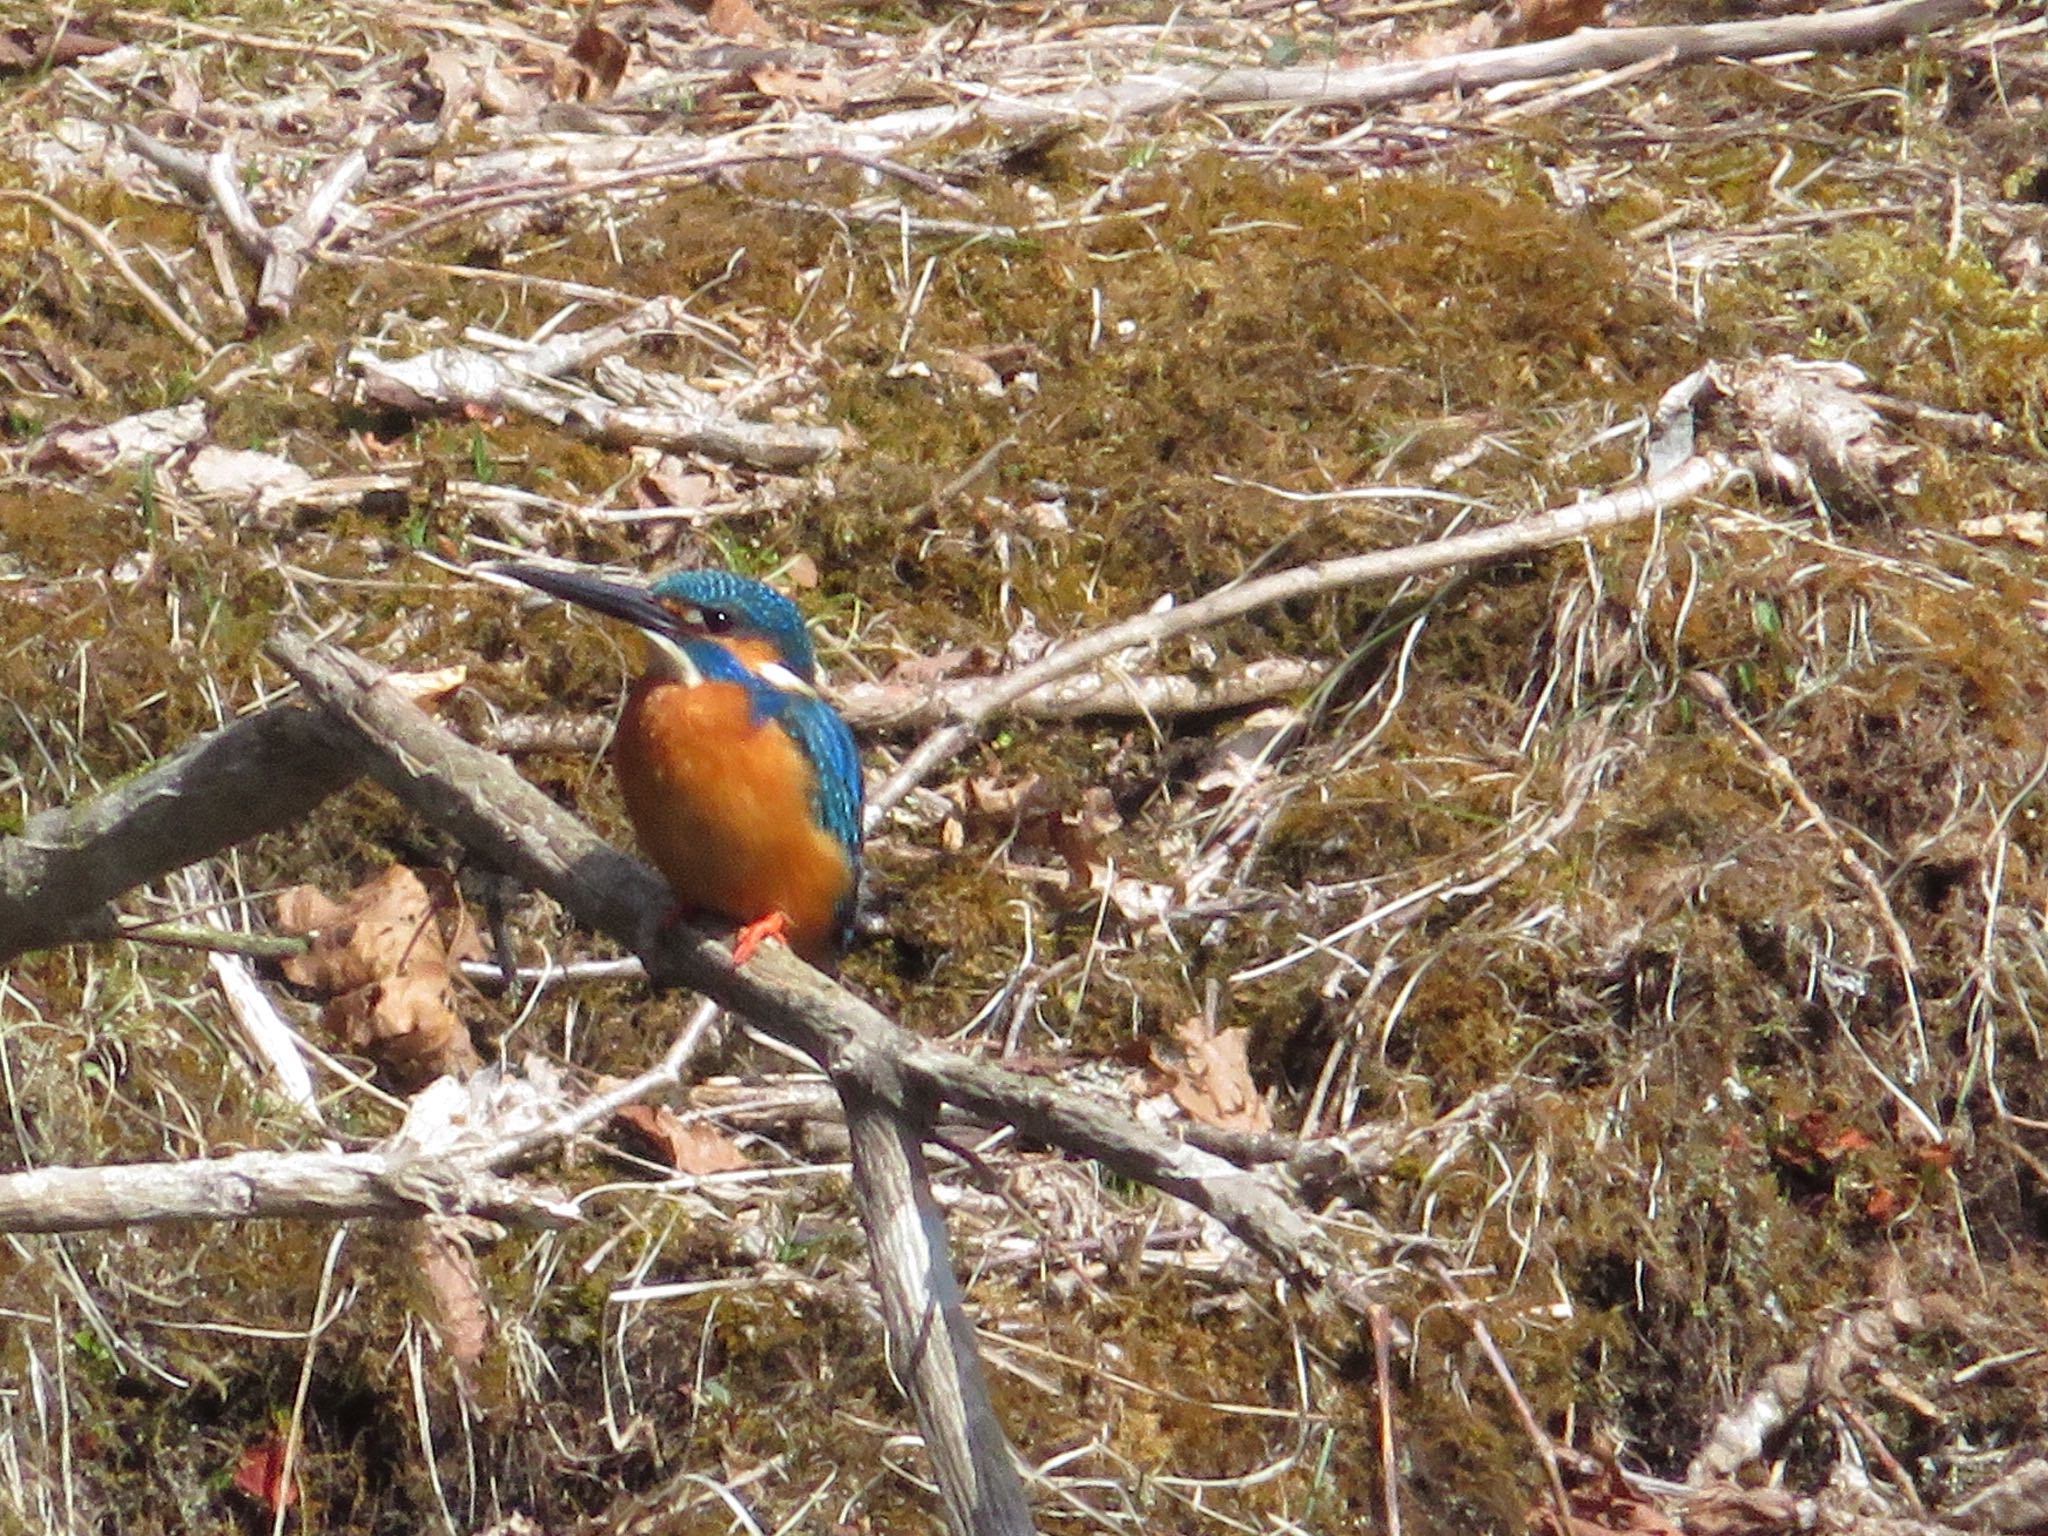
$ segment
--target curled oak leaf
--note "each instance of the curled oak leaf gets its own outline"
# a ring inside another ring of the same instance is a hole
[[[1168,1089],[1176,1104],[1191,1117],[1216,1128],[1261,1134],[1272,1129],[1271,1108],[1253,1082],[1248,1059],[1249,1031],[1241,1027],[1217,1031],[1199,1015],[1183,1023],[1174,1033],[1181,1050],[1176,1056],[1154,1050],[1154,1064],[1167,1080]]]
[[[492,1332],[489,1303],[483,1280],[468,1242],[452,1222],[434,1219],[410,1224],[412,1231],[411,1251],[424,1292],[424,1302],[442,1349],[466,1377],[482,1362]]]
[[[626,1106],[614,1116],[613,1123],[630,1151],[648,1160],[693,1176],[747,1169],[751,1164],[731,1138],[713,1126],[700,1122],[687,1122],[665,1106],[639,1104]]]
[[[286,978],[328,996],[323,1022],[348,1048],[368,1055],[401,1087],[416,1087],[445,1074],[465,1075],[482,1063],[451,1001],[455,965],[483,955],[483,946],[448,875],[392,866],[338,902],[312,887],[297,887],[279,896],[277,914],[279,928],[311,939],[309,953],[283,962]]]

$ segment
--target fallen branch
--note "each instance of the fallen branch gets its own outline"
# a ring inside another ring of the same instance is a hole
[[[455,1159],[414,1149],[355,1152],[247,1152],[223,1158],[85,1168],[52,1168],[0,1175],[0,1232],[59,1233],[197,1220],[401,1218],[435,1214],[472,1214],[523,1226],[565,1226],[580,1219],[574,1207],[555,1197]]]
[[[1136,716],[1159,719],[1237,710],[1312,688],[1329,674],[1328,663],[1279,657],[1259,660],[1209,679],[1161,673],[1133,676],[1096,671],[1048,683],[1038,691],[1015,701],[1008,712],[1012,718],[1058,721],[1086,718]],[[957,717],[991,686],[988,677],[960,677],[921,687],[887,682],[854,684],[828,690],[835,707],[857,732],[927,729]],[[515,754],[538,752],[598,753],[611,736],[612,719],[589,714],[574,716],[511,716],[488,724],[481,733],[481,744],[493,750]]]
[[[867,824],[872,830],[902,797],[969,744],[986,724],[1024,697],[1135,646],[1154,645],[1281,602],[1381,580],[1398,579],[1522,554],[1644,519],[1713,490],[1739,472],[1736,463],[1723,453],[1697,453],[1646,483],[1505,525],[1418,544],[1324,561],[1237,583],[1182,606],[1146,613],[1075,638],[1019,671],[988,681],[960,703],[955,722],[931,734],[868,799]]]
[[[31,816],[20,834],[0,840],[0,964],[28,950],[80,938],[117,936],[107,903],[123,893],[253,836],[294,824],[361,773],[343,734],[316,711],[272,709],[201,738],[149,769],[80,805],[58,808]]]
[[[212,206],[246,258],[258,266],[260,273],[255,310],[267,320],[287,318],[317,241],[335,224],[344,205],[372,168],[369,155],[360,144],[335,157],[302,197],[296,212],[276,226],[264,226],[246,197],[243,174],[230,143],[206,156],[163,143],[129,124],[124,131],[125,142],[196,203]]]
[[[1288,68],[1178,69],[1131,76],[1108,88],[1073,94],[1078,103],[1092,97],[1116,115],[1153,114],[1184,105],[1385,106],[1399,101],[1599,70],[1615,70],[1660,58],[1668,67],[1715,59],[1750,59],[1800,52],[1841,53],[1884,46],[1986,12],[1983,0],[1892,0],[1888,3],[1832,12],[1713,24],[1580,29],[1561,39],[1345,69],[1310,66]],[[1047,99],[1030,98],[1027,104],[1042,107]]]
[[[612,443],[644,444],[782,472],[807,467],[837,453],[842,441],[836,428],[740,420],[714,396],[671,377],[659,379],[660,404],[627,403],[556,382],[562,375],[588,367],[647,335],[701,331],[681,300],[665,295],[612,322],[503,356],[472,348],[442,347],[394,362],[362,348],[351,355],[365,399],[411,413],[516,410]]]

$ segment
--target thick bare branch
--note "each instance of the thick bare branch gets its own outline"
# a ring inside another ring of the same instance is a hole
[[[269,1218],[347,1219],[469,1213],[526,1226],[562,1226],[578,1220],[574,1208],[529,1186],[477,1169],[472,1162],[408,1148],[362,1152],[248,1152],[224,1158],[86,1168],[54,1168],[0,1175],[0,1232],[59,1233],[182,1221]]]
[[[944,1221],[930,1188],[922,1146],[933,1106],[912,1088],[886,1050],[855,1050],[844,1059],[834,1079],[847,1112],[855,1184],[897,1373],[907,1381],[926,1445],[932,1455],[955,1529],[979,1536],[1020,1536],[1033,1530],[1028,1504],[988,1392],[971,1322],[950,1260]]]
[[[124,892],[247,839],[292,824],[359,775],[357,762],[332,722],[314,711],[273,709],[210,734],[90,801],[33,815],[19,835],[0,840],[0,964],[30,949],[66,941],[103,916],[105,904]]]

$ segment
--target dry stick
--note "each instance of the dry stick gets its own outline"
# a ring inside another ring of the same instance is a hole
[[[1113,86],[1069,93],[1065,110],[1048,115],[1048,98],[1010,98],[983,108],[1002,122],[1107,108],[1120,115],[1156,112],[1186,103],[1208,105],[1387,105],[1399,100],[1594,70],[1614,70],[1663,56],[1677,64],[1722,58],[1749,59],[1793,52],[1839,52],[1882,46],[1986,12],[1985,0],[1895,0],[1845,11],[1708,25],[1582,29],[1563,38],[1440,57],[1343,69],[1316,67],[1222,69],[1181,68],[1133,76]],[[861,125],[870,131],[886,131],[887,118]]]
[[[0,1233],[62,1233],[174,1222],[289,1218],[333,1220],[468,1213],[523,1226],[568,1226],[580,1219],[578,1211],[555,1195],[483,1171],[470,1162],[411,1149],[358,1152],[247,1152],[223,1158],[85,1168],[51,1168],[0,1175]]]
[[[0,199],[25,202],[39,209],[52,221],[83,239],[111,264],[161,322],[201,358],[210,358],[216,350],[212,342],[188,323],[153,286],[141,276],[127,259],[100,230],[48,197],[27,189],[0,189]]]
[[[669,1087],[679,1086],[721,1011],[715,1003],[707,1001],[699,1005],[660,1063],[642,1074],[580,1104],[548,1124],[532,1132],[505,1140],[485,1151],[478,1160],[481,1167],[496,1171],[530,1158],[550,1146],[571,1139],[623,1109]]]
[[[1465,1323],[1501,1383],[1544,1468],[1560,1536],[1570,1536],[1576,1529],[1552,1439],[1537,1421],[1508,1364],[1476,1306],[1446,1266],[1434,1258],[1427,1263],[1432,1275],[1451,1297],[1454,1309]]]
[[[1899,1493],[1912,1520],[1927,1521],[1928,1512],[1909,1474],[1869,1420],[1845,1395],[1837,1394],[1829,1405],[1863,1442],[1868,1453],[1875,1458]]]
[[[1917,987],[1917,962],[1909,940],[1877,876],[1835,828],[1825,811],[1811,798],[1783,754],[1779,753],[1740,715],[1724,685],[1709,673],[1693,672],[1686,678],[1689,689],[1734,731],[1825,840],[1841,865],[1872,905],[1888,941],[1901,984],[1905,992],[1923,1076],[1930,1065],[1923,1013]],[[1947,1139],[1931,1115],[1884,1072],[1840,1019],[1844,1036],[1884,1088],[1936,1146]]]
[[[1136,715],[1158,719],[1238,710],[1315,687],[1330,673],[1329,662],[1272,656],[1202,678],[1169,673],[1132,675],[1094,672],[1052,682],[1035,694],[1013,702],[1010,713],[1016,718],[1060,721],[1091,717]],[[888,683],[860,683],[828,689],[834,707],[858,733],[929,729],[955,718],[988,688],[987,679],[974,676],[919,687]],[[484,727],[481,742],[493,750],[515,754],[533,752],[596,753],[610,738],[613,724],[609,716],[511,716]]]
[[[74,939],[87,924],[94,937],[116,937],[104,905],[119,895],[242,840],[296,823],[361,773],[347,735],[319,713],[295,707],[267,711],[200,738],[155,766],[82,804],[32,815],[19,835],[0,839],[0,965],[25,951]]]
[[[1374,1302],[1367,1307],[1367,1317],[1374,1350],[1375,1376],[1379,1423],[1378,1447],[1380,1455],[1385,1517],[1385,1536],[1401,1536],[1402,1526],[1400,1509],[1398,1457],[1391,1391],[1391,1314],[1386,1304]]]
[[[1183,606],[1140,616],[1079,637],[1014,673],[992,679],[959,704],[956,721],[927,737],[870,798],[866,823],[872,829],[903,796],[970,743],[989,720],[1021,698],[1130,647],[1155,644],[1279,602],[1379,580],[1397,579],[1532,551],[1646,518],[1718,487],[1739,471],[1730,457],[1712,452],[1693,456],[1651,482],[1504,525],[1421,544],[1345,557],[1290,569],[1229,586]]]

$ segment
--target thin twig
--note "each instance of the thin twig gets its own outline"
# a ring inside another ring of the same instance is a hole
[[[1917,981],[1917,962],[1909,939],[1899,921],[1881,881],[1839,833],[1825,811],[1811,798],[1786,758],[1774,748],[1738,713],[1724,685],[1709,673],[1693,672],[1687,677],[1688,689],[1734,731],[1827,843],[1841,865],[1869,901],[1887,938],[1909,1011],[1916,1045],[1918,1074],[1924,1078],[1932,1067]],[[1844,1033],[1883,1086],[1936,1146],[1947,1140],[1937,1121],[1881,1069],[1843,1023]]]
[[[20,188],[0,188],[0,200],[24,201],[40,210],[53,222],[77,235],[109,262],[159,320],[201,358],[210,358],[217,349],[214,343],[187,322],[155,288],[147,282],[104,233],[68,209],[40,193]]]
[[[872,829],[902,797],[969,744],[990,720],[1025,696],[1131,647],[1157,644],[1281,602],[1380,580],[1391,580],[1529,552],[1646,518],[1712,490],[1738,471],[1731,459],[1719,453],[1700,453],[1650,482],[1495,528],[1288,569],[1228,586],[1186,605],[1142,615],[1090,632],[1053,650],[1037,662],[988,683],[959,707],[957,720],[929,736],[869,798],[866,821]]]

